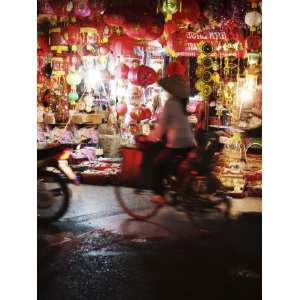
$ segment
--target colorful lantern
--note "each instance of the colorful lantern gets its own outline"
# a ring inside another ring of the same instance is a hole
[[[66,80],[68,84],[72,86],[76,86],[79,85],[82,79],[82,78],[79,72],[77,71],[69,71],[71,72],[67,75]]]
[[[128,80],[133,84],[141,86],[145,86],[144,87],[152,84],[156,82],[158,78],[158,74],[151,68],[147,66],[143,65],[142,65],[135,68],[131,68],[129,71],[128,76]]]
[[[258,26],[260,25],[262,21],[262,17],[260,13],[257,11],[254,10],[247,13],[246,12],[245,19],[245,23],[250,27],[253,29],[253,28]]]
[[[74,14],[76,17],[83,18],[88,17],[91,13],[91,11],[88,4],[88,0],[74,0],[74,7],[73,12],[74,10]]]
[[[248,51],[256,51],[260,49],[262,44],[262,41],[260,36],[256,35],[251,35],[246,38],[246,46]]]
[[[126,33],[130,38],[140,40],[144,38],[147,32],[146,29],[145,25],[141,18],[133,18],[135,19],[127,20],[125,21],[123,25],[124,28]]]
[[[168,21],[164,24],[164,32],[168,35],[169,35],[177,31],[178,29],[176,21],[172,20]]]
[[[126,104],[126,103],[119,103],[117,106],[116,111],[119,116],[127,115],[126,114],[128,110],[128,108]]]
[[[73,91],[70,92],[68,96],[69,101],[71,105],[75,105],[77,100],[79,99],[79,96],[77,92],[73,90]]]
[[[73,23],[69,23],[71,24],[68,24],[63,32],[63,36],[67,43],[73,47],[79,44],[80,42],[80,28],[77,24]]]

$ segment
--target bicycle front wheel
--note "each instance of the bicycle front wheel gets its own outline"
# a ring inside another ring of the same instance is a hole
[[[158,211],[160,207],[156,204],[151,201],[151,198],[153,194],[150,190],[141,190],[127,187],[117,186],[115,190],[116,197],[120,205],[125,212],[130,216],[135,219],[140,220],[145,220],[150,218],[154,216]]]

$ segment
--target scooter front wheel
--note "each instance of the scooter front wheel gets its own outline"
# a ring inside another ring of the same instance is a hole
[[[66,184],[57,173],[46,171],[38,172],[37,185],[37,218],[39,224],[45,224],[50,223],[56,221],[63,216],[66,212],[69,206],[70,196],[69,190]]]

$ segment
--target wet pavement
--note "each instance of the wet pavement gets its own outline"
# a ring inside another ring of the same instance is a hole
[[[113,187],[81,186],[72,188],[73,195],[70,208],[64,218],[50,226],[38,228],[38,299],[44,300],[81,299],[114,299],[118,300],[145,299],[261,299],[261,198],[233,199],[232,219],[217,233],[204,232],[195,227],[182,212],[177,212],[171,208],[162,208],[158,215],[148,222],[130,220],[121,210],[115,198]]]

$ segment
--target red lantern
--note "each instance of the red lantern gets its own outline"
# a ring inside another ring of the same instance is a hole
[[[260,49],[261,48],[262,42],[261,37],[257,35],[251,35],[246,38],[246,42],[247,50],[251,52],[252,51],[256,51]]]
[[[119,105],[118,103],[116,110],[118,115],[121,116],[125,115],[127,113],[128,109],[126,103],[120,103]]]
[[[169,63],[166,68],[166,75],[168,76],[177,75],[184,76],[186,72],[186,68],[178,61],[174,61],[170,63]]]
[[[158,74],[151,68],[147,66],[143,65],[142,65],[135,68],[131,68],[129,71],[128,76],[128,80],[133,84],[141,86],[145,86],[144,87],[152,84],[156,82],[158,78]]]
[[[88,0],[77,0],[75,1],[74,2],[74,7],[73,12],[74,10],[74,14],[76,17],[83,18],[88,17],[91,13],[91,11],[88,4]]]
[[[49,0],[41,0],[40,3],[39,10],[39,14],[46,15],[51,15],[51,16],[55,15],[55,12]]]
[[[133,56],[133,57],[137,56],[134,54],[134,49],[137,45],[136,41],[126,35],[120,35],[122,36],[117,36],[112,39],[111,42],[111,49],[114,53],[116,55]]]
[[[177,31],[178,29],[176,21],[173,19],[169,21],[167,21],[164,25],[164,30],[167,35],[169,35]]]
[[[144,37],[141,38],[148,41],[159,39],[162,35],[164,30],[163,22],[162,24],[159,19],[154,17],[155,16],[147,16],[144,18],[145,24],[144,24],[146,32],[144,36]]]
[[[73,46],[74,45],[78,45],[80,42],[80,28],[77,24],[73,23],[71,23],[64,29],[63,34],[63,36],[65,40],[66,40],[68,44]]]
[[[43,52],[45,52],[48,50],[48,46],[49,48],[47,37],[46,39],[45,35],[39,34],[37,40],[37,49]]]
[[[128,78],[129,67],[125,64],[119,64],[121,65],[117,66],[116,70],[115,75],[117,78],[126,79]]]
[[[198,2],[195,0],[181,0],[182,6],[182,7],[181,11],[177,11],[172,17],[176,22],[188,24],[196,23],[200,16],[200,10]]]
[[[141,21],[141,19],[134,19],[132,20],[126,20],[126,21],[123,25],[125,31],[127,35],[133,39],[135,39],[139,40],[144,39],[147,33],[146,28],[144,22]]]
[[[110,10],[106,11],[104,16],[103,17],[104,22],[108,25],[111,26],[123,26],[125,19],[124,15],[120,12],[116,10]]]
[[[167,41],[167,47],[171,49],[176,52],[184,52],[186,48],[186,31],[178,31],[169,36],[169,37]]]

